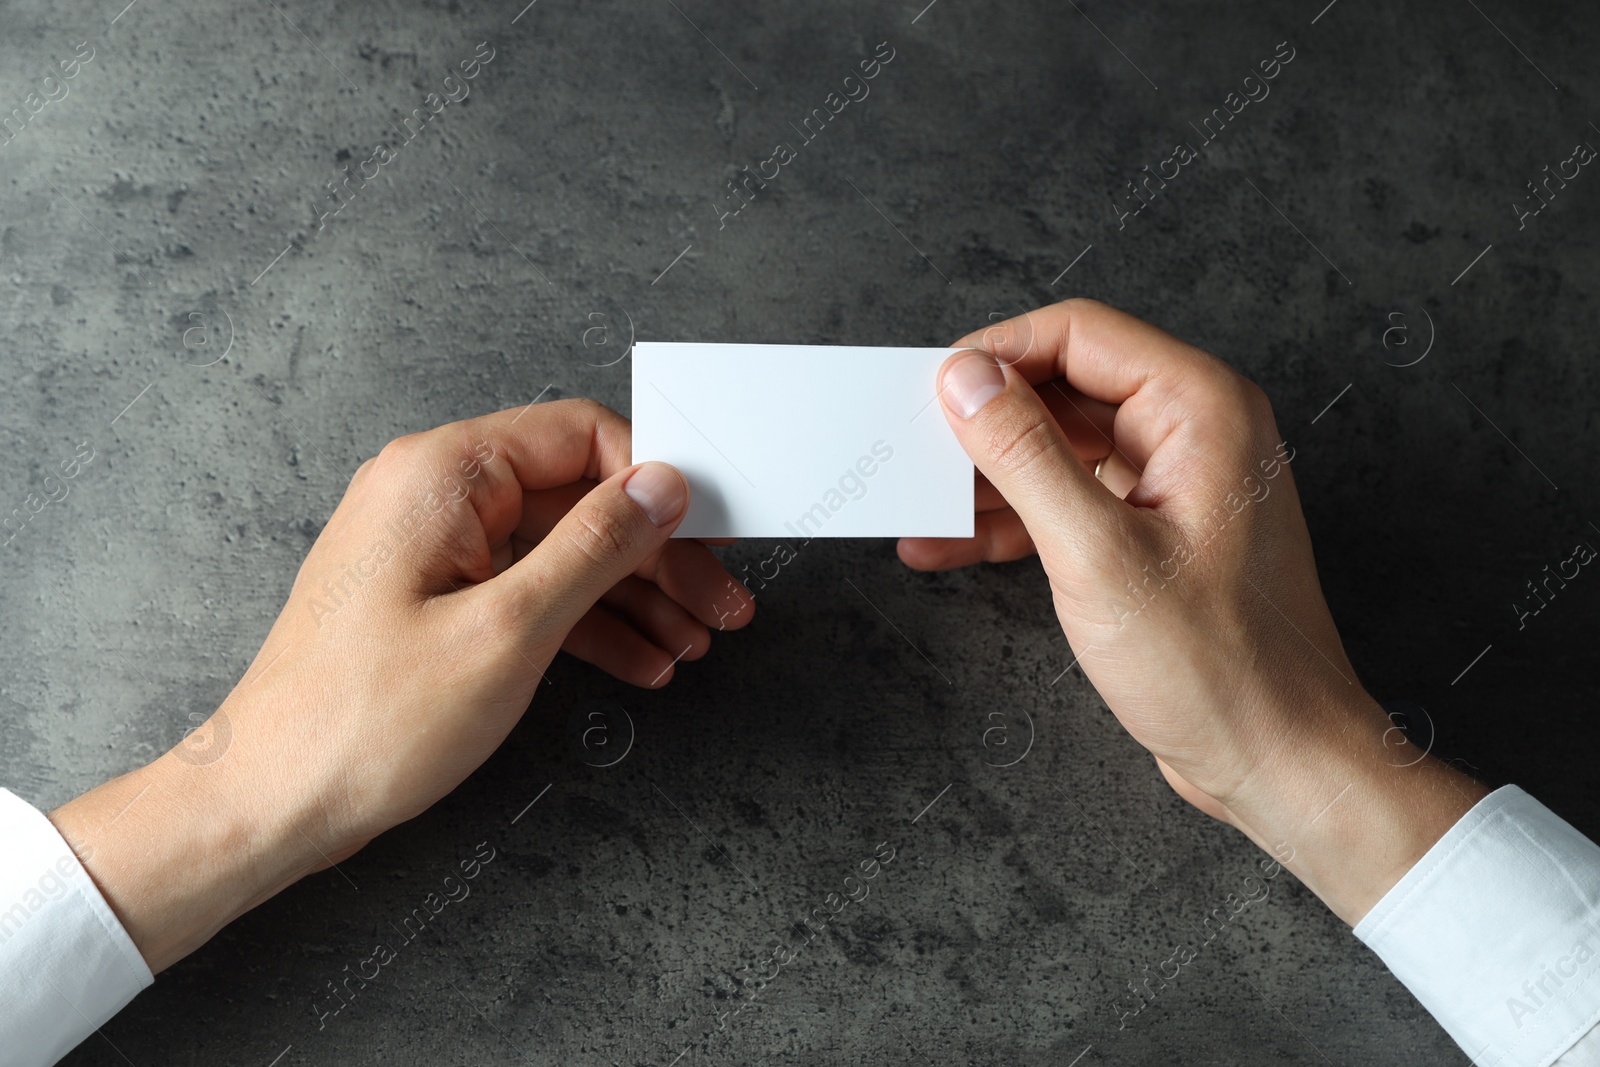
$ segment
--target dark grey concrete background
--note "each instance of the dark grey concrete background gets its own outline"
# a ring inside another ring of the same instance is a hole
[[[86,441],[95,458],[5,545],[0,600],[0,782],[47,808],[166,749],[224,696],[253,654],[354,467],[397,434],[543,397],[589,395],[627,411],[629,337],[747,341],[939,345],[988,320],[1077,293],[1112,301],[1222,355],[1267,386],[1289,441],[1334,612],[1368,688],[1427,708],[1441,753],[1532,790],[1590,834],[1598,832],[1594,661],[1600,579],[1584,576],[1520,631],[1512,602],[1594,528],[1597,179],[1588,168],[1521,230],[1512,205],[1580,140],[1594,143],[1596,9],[1548,2],[1078,3],[717,4],[707,0],[435,2],[352,5],[25,2],[0,5],[0,115],[86,40],[95,58],[0,150],[0,300],[5,339],[0,512],[19,508]],[[1033,562],[930,577],[902,569],[887,542],[814,542],[761,599],[761,616],[658,694],[635,692],[570,661],[501,753],[435,810],[258,909],[162,978],[68,1061],[82,1064],[695,1063],[1225,1064],[1466,1062],[1418,1005],[1312,896],[1283,876],[1125,1029],[1111,1003],[1255,870],[1254,848],[1178,802],[1074,669]],[[1118,228],[1112,195],[1160,158],[1285,40],[1295,60],[1151,206]],[[896,58],[755,203],[718,229],[724,179],[761,159],[882,40]],[[321,232],[311,205],[483,40],[496,57],[453,103]],[[896,861],[721,1034],[739,972],[887,840]],[[497,858],[355,1001],[318,1027],[328,990],[484,840]],[[599,701],[618,701],[638,734],[628,757],[609,769],[572,744],[567,722]]]

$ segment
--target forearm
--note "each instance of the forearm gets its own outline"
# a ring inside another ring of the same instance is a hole
[[[1353,927],[1468,810],[1490,792],[1485,786],[1429,756],[1405,739],[1376,702],[1362,691],[1307,722],[1307,729],[1287,731],[1276,757],[1263,761],[1249,782],[1227,802],[1232,823],[1292,872],[1342,919]]]
[[[302,836],[300,815],[256,781],[242,758],[197,765],[170,752],[151,763],[93,789],[50,813],[49,818],[71,845],[151,969],[156,974],[201,946],[226,924],[305,875],[327,865],[310,840]]]

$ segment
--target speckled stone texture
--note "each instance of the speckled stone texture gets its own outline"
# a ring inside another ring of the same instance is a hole
[[[1599,137],[1593,5],[1464,3],[1007,2],[736,4],[699,0],[446,2],[57,4],[26,0],[0,6],[0,116],[20,108],[0,149],[0,495],[9,525],[0,560],[0,782],[46,808],[163,751],[222,699],[253,655],[353,468],[396,435],[535,399],[587,395],[628,410],[628,339],[939,345],[987,321],[1077,293],[1119,304],[1224,357],[1267,387],[1290,442],[1326,589],[1364,683],[1427,710],[1438,752],[1531,790],[1589,834],[1600,832],[1594,647],[1600,579],[1586,574],[1518,628],[1526,582],[1600,534],[1594,497],[1599,178],[1587,167],[1536,214],[1527,184]],[[1316,899],[1283,874],[1136,1017],[1125,986],[1168,958],[1257,866],[1255,848],[1177,801],[1079,673],[1035,561],[936,576],[908,573],[885,541],[813,542],[761,596],[758,620],[649,695],[562,660],[538,706],[483,769],[428,814],[267,903],[164,976],[67,1062],[301,1067],[316,1064],[1404,1064],[1467,1062],[1417,1003]],[[735,987],[864,860],[895,857],[737,1017]],[[459,861],[488,852],[470,891],[405,939],[402,924]],[[883,42],[892,59],[807,143],[798,128]],[[1280,51],[1293,58],[1206,144],[1204,119]],[[740,212],[726,185],[782,144],[794,155]],[[330,988],[382,944],[394,957],[337,1015]],[[41,88],[56,63],[92,52],[70,81]],[[445,76],[492,52],[450,103]],[[610,749],[582,739],[592,710],[608,724]],[[1144,166],[1178,176],[1135,201]],[[755,543],[728,550],[741,563],[771,552]]]

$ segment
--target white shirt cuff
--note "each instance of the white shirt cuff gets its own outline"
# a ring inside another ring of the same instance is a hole
[[[1355,927],[1354,933],[1374,951],[1480,1067],[1549,1067],[1600,1020],[1600,848],[1518,787],[1506,786],[1486,797],[1461,818]]]
[[[144,959],[63,837],[42,813],[7,790],[0,788],[0,957],[0,1060],[18,1067],[42,1067],[54,1063],[105,1022],[154,980]]]

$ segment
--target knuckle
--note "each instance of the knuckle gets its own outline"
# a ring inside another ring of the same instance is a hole
[[[1190,384],[1177,392],[1181,394],[1191,394],[1200,404],[1200,410],[1228,425],[1248,425],[1258,420],[1264,411],[1270,416],[1271,407],[1264,391],[1257,385],[1220,360],[1208,356],[1205,364],[1198,370]]]
[[[988,451],[996,470],[1012,476],[1021,475],[1038,466],[1040,462],[1060,458],[1060,438],[1054,423],[1045,415],[998,427],[990,436]]]
[[[599,429],[602,434],[614,433],[619,428],[628,429],[631,425],[627,419],[616,411],[596,400],[585,398],[586,407],[585,412],[590,419]]]
[[[553,403],[568,407],[591,419],[598,419],[611,413],[610,409],[594,399],[587,397],[574,397],[560,400]]]
[[[606,563],[628,555],[637,540],[627,521],[613,513],[599,507],[586,506],[574,513],[575,526],[573,540],[577,548],[596,563]]]
[[[600,443],[614,440],[619,431],[626,432],[629,428],[628,420],[606,405],[589,397],[574,397],[551,402],[551,404],[564,406],[560,412],[561,420],[566,424],[583,427]]]
[[[1077,314],[1089,314],[1111,310],[1110,306],[1096,299],[1085,297],[1070,297],[1059,302],[1058,307],[1067,312]]]
[[[421,448],[421,434],[414,433],[395,438],[386,444],[375,458],[369,461],[379,468],[404,468],[413,463]]]
[[[1242,405],[1254,419],[1271,415],[1272,411],[1271,401],[1264,389],[1251,379],[1238,375],[1238,385]]]

